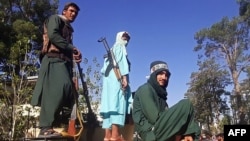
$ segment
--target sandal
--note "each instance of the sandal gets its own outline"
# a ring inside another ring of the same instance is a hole
[[[126,141],[123,137],[119,137],[115,139],[114,138],[110,138],[110,141]]]
[[[54,130],[50,127],[51,128],[45,128],[41,129],[39,134],[38,137],[41,138],[49,138],[58,137],[62,137],[62,134],[59,133]]]

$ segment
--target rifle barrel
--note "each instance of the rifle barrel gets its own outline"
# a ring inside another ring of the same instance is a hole
[[[101,41],[105,40],[105,37],[101,37],[98,41],[99,42],[103,42]]]

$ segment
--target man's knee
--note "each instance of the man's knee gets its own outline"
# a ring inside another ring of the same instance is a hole
[[[179,102],[182,103],[182,104],[187,106],[190,105],[192,106],[192,104],[190,100],[188,99],[183,99]]]
[[[193,105],[189,99],[184,99],[180,101],[179,104],[182,105],[183,108],[193,110]]]

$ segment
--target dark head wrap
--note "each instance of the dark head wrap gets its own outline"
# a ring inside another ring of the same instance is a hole
[[[167,98],[167,93],[166,88],[168,84],[168,79],[166,85],[164,86],[160,86],[158,82],[157,81],[157,74],[163,71],[166,71],[168,75],[169,78],[171,74],[168,68],[168,66],[166,62],[160,61],[155,61],[151,63],[150,68],[150,72],[151,72],[150,76],[148,80],[148,83],[152,85],[152,86],[156,91],[159,97],[163,98],[165,101]]]

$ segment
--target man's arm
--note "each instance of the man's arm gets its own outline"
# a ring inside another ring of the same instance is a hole
[[[52,15],[49,19],[47,24],[48,34],[49,39],[51,43],[55,45],[55,46],[64,50],[68,50],[72,51],[74,47],[72,44],[68,43],[68,41],[62,37],[61,33],[62,31],[63,26],[61,28],[60,25],[63,25],[65,24],[61,22],[65,22],[57,15]]]
[[[119,72],[122,77],[122,81],[121,82],[123,90],[124,88],[125,90],[128,85],[129,83],[128,77],[129,71],[129,67],[128,62],[126,57],[127,53],[126,55],[126,50],[125,46],[120,45],[118,44],[113,47],[111,51],[113,51],[115,59],[119,68]]]
[[[118,64],[120,71],[121,75],[123,76],[129,74],[129,65],[126,57],[127,55],[125,46],[118,44],[116,45],[114,45],[112,49],[113,52],[115,57],[116,61]]]
[[[159,114],[159,111],[157,107],[157,101],[153,95],[155,94],[155,92],[152,87],[148,86],[146,87],[145,87],[138,92],[139,99],[142,109],[143,112],[145,116],[149,122],[149,123],[154,124],[158,118]]]

